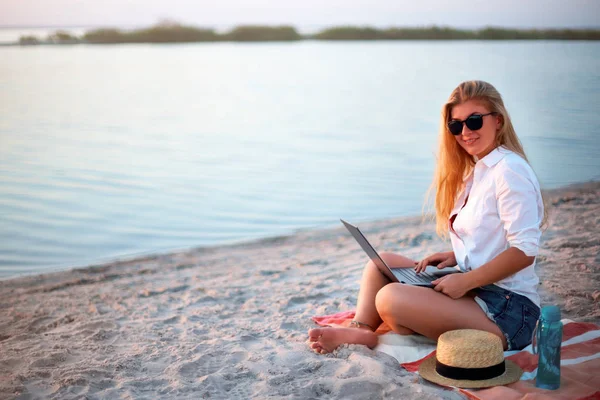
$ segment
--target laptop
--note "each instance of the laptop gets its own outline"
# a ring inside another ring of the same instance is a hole
[[[414,268],[394,268],[387,265],[359,229],[359,228],[341,219],[341,221],[361,247],[384,275],[393,282],[397,282],[410,285],[428,287],[434,286],[431,282],[447,274],[461,272],[458,268],[446,268],[432,272],[424,271],[418,274],[414,270]]]

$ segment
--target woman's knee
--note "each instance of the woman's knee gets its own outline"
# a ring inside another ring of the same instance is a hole
[[[389,315],[402,308],[403,304],[406,305],[405,303],[407,299],[405,295],[407,293],[403,290],[407,286],[399,283],[390,283],[379,290],[375,300],[376,308],[380,316]]]
[[[372,261],[368,261],[363,269],[362,276],[362,282],[372,282],[376,280],[381,273],[379,271],[377,267]],[[362,283],[361,286],[362,288]]]
[[[415,263],[413,260],[400,254],[389,252],[379,253],[381,257],[388,266],[393,267],[403,267],[401,268],[410,267],[414,267]]]
[[[383,252],[379,254],[386,264],[393,267],[404,267],[411,266],[415,263],[412,260],[399,254],[394,253],[390,252]],[[376,272],[382,275],[382,273],[377,266],[371,259],[365,264],[365,271],[368,271],[370,273]]]
[[[380,276],[384,276],[377,265],[371,260],[369,260],[365,265],[364,269],[363,270],[363,275],[367,275],[371,276],[373,275]]]
[[[383,252],[379,253],[380,257],[385,261],[395,257],[399,256],[398,254],[391,252]]]

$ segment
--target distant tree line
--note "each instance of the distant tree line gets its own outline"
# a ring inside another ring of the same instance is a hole
[[[211,29],[188,26],[170,22],[163,22],[152,27],[128,31],[108,28],[92,30],[79,37],[72,35],[65,31],[58,31],[50,35],[45,39],[39,39],[34,36],[22,36],[18,43],[22,45],[51,44],[72,44],[83,43],[100,44],[133,43],[166,43],[211,42],[225,41],[230,42],[258,42],[312,40],[348,41],[353,40],[600,40],[600,29],[564,29],[524,30],[496,28],[486,28],[478,30],[463,30],[436,26],[420,28],[398,28],[380,29],[369,27],[346,26],[329,28],[310,35],[300,35],[293,26],[239,26],[226,33],[218,33]]]
[[[424,28],[399,28],[379,29],[368,27],[335,27],[327,29],[315,34],[312,38],[319,40],[600,40],[600,30],[584,29],[580,30],[566,29],[524,30],[497,28],[490,27],[478,30],[464,30],[435,26]]]

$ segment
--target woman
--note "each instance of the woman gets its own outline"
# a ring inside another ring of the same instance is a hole
[[[435,280],[433,289],[390,282],[371,261],[364,268],[355,317],[350,328],[319,328],[308,331],[311,347],[318,353],[329,353],[343,343],[364,344],[371,348],[377,345],[377,335],[373,332],[383,321],[395,332],[401,334],[419,333],[433,339],[450,330],[468,328],[488,331],[500,337],[506,350],[521,349],[530,343],[532,332],[539,315],[540,300],[536,290],[539,280],[534,271],[544,213],[542,198],[538,181],[528,162],[499,93],[491,84],[481,81],[466,81],[457,86],[442,109],[438,162],[432,187],[436,193],[435,205],[437,232],[442,237],[450,236],[452,251],[437,253],[417,262],[398,254],[386,253],[382,255],[386,263],[395,267],[414,268],[418,274],[431,264],[440,268],[458,265],[464,273],[447,275]]]

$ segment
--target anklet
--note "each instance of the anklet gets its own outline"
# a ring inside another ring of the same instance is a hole
[[[350,321],[350,323],[351,326],[355,326],[358,328],[363,327],[363,326],[368,328],[372,331],[375,331],[371,325],[354,320]]]

